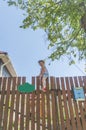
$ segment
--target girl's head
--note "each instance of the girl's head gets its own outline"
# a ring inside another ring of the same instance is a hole
[[[39,60],[38,62],[41,67],[43,67],[45,64],[44,60]]]

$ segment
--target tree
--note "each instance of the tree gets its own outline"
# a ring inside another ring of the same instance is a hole
[[[23,29],[30,27],[34,30],[38,29],[39,28],[43,29],[46,33],[47,35],[47,39],[48,39],[50,43],[48,47],[49,48],[53,48],[53,51],[51,55],[48,57],[52,59],[52,60],[59,59],[64,55],[66,55],[70,56],[70,60],[72,56],[73,57],[78,57],[79,60],[86,59],[86,1],[84,0],[27,0],[29,1],[21,0],[9,0],[8,3],[9,5],[13,5],[13,4],[20,7],[21,9],[25,9],[26,13],[26,17],[23,21],[23,25],[19,27],[25,28]],[[71,60],[71,62],[71,63],[75,62]]]

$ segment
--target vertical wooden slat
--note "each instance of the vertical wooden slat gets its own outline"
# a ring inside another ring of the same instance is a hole
[[[32,85],[36,85],[35,82],[35,77],[32,77]]]
[[[71,77],[69,77],[70,82],[70,86],[71,90],[73,86],[74,88],[73,79],[72,77]]]
[[[11,82],[11,78],[8,78],[7,87],[7,92],[6,96],[5,109],[4,116],[3,125],[4,123],[3,129],[6,130],[7,130],[7,126],[8,116],[8,112],[9,102],[10,92]]]
[[[56,110],[56,105],[58,105],[54,103],[56,103],[55,100],[56,96],[54,91],[51,92],[52,98],[52,115],[53,125],[53,129],[57,130],[55,129],[57,129],[57,122],[55,121],[57,121],[56,117],[57,119]],[[50,80],[51,87],[52,89],[56,89],[55,86],[56,86],[55,82],[55,78],[53,77],[51,77]]]
[[[74,107],[76,116],[77,128],[78,130],[82,130],[82,128],[79,115],[78,106],[77,102],[73,100]],[[77,87],[77,84],[78,86],[77,78],[74,77],[75,86]],[[71,84],[71,83],[70,82],[70,84]]]
[[[37,130],[40,130],[40,92],[38,90],[37,95]]]
[[[86,130],[86,124],[85,115],[83,109],[82,102],[80,100],[79,104],[80,112],[81,116],[82,124],[83,129],[81,130]]]
[[[82,127],[80,120],[79,113],[78,109],[77,102],[73,101],[74,103],[74,105],[76,117],[77,129],[79,130],[83,130]]]
[[[46,86],[48,92],[50,88],[49,87],[49,78],[47,78],[46,81]]]
[[[54,87],[56,86],[55,83],[55,78],[54,77],[50,77],[50,79],[51,89],[53,90],[57,89]]]
[[[15,101],[14,103],[15,98],[15,94],[16,82],[16,78],[13,78],[12,81],[12,91],[11,95],[12,93],[11,98],[11,102],[10,111],[9,124],[8,130],[12,130],[13,124],[13,115],[14,109],[14,105]]]
[[[64,118],[63,113],[63,109],[61,97],[62,96],[61,93],[60,86],[60,82],[59,78],[56,78],[57,85],[58,95],[58,101],[60,114],[60,118],[59,116],[61,123],[60,128],[63,130],[65,130]]]
[[[86,89],[86,76],[83,76],[83,81]]]
[[[27,94],[26,97],[26,130],[30,130],[29,127],[30,115],[30,94]]]
[[[77,77],[74,77],[75,87],[78,87],[78,84]]]
[[[35,93],[33,91],[32,95],[32,99],[30,100],[32,100],[31,105],[31,130],[35,130]]]
[[[24,113],[25,103],[24,105],[25,99],[25,94],[23,92],[21,95],[21,109],[20,122],[20,130],[23,130],[24,128]],[[26,80],[24,76],[22,79],[22,84],[24,84]]]
[[[86,76],[81,77],[83,78],[84,88],[86,94]]]
[[[50,98],[50,91],[51,90],[47,89],[46,96],[47,104],[46,102],[47,106],[47,113],[48,125],[48,129],[51,130],[51,118],[50,113],[51,115],[50,110],[50,101],[51,103]],[[49,89],[49,79],[48,79],[46,84]]]
[[[57,84],[55,81],[55,87],[56,85],[55,89],[56,87],[55,94],[55,107],[56,111],[55,109],[56,116],[57,128],[59,130],[60,130],[60,122],[59,117],[60,119],[59,114],[59,106],[58,101],[59,103],[58,96],[58,90],[59,92],[57,85],[58,81]],[[56,79],[55,80],[56,82]]]
[[[15,110],[16,108],[15,117],[14,130],[18,130],[18,127],[19,123],[18,125],[19,117],[19,112],[20,100],[20,92],[17,91],[16,96],[16,102],[15,106],[16,104]],[[21,77],[19,77],[18,76],[16,85],[19,86],[21,82]]]
[[[45,95],[43,91],[42,93],[42,105],[41,103],[42,107],[42,111],[41,115],[42,119],[42,130],[46,129],[45,128]]]
[[[79,81],[80,87],[83,87],[85,93],[85,87],[83,86],[86,86],[86,84],[84,82],[83,77],[80,76],[78,77]],[[86,98],[84,102],[84,108],[86,113]]]
[[[40,77],[36,77],[36,84],[37,90],[40,90],[39,86],[40,88],[40,82],[41,82],[39,78]]]
[[[52,113],[53,125],[53,129],[56,130],[57,128],[57,120],[56,109],[56,105],[57,105],[55,101],[55,97],[56,99],[55,95],[56,97],[55,92],[51,92],[52,98]]]
[[[83,82],[81,76],[78,77],[78,78],[80,86],[78,87],[83,87]]]
[[[82,76],[82,81],[83,81],[81,85],[82,86],[83,86],[85,94],[85,95],[84,108],[86,114],[86,76]]]
[[[37,105],[36,103],[37,107],[37,112],[36,110],[37,114],[37,130],[40,130],[40,93],[39,86],[40,82],[38,77],[36,77],[37,90]]]
[[[5,78],[3,78],[1,82],[3,83],[1,83],[2,85],[1,97],[0,104],[0,127],[2,127],[2,123],[3,117],[2,118],[3,114],[3,112],[4,108],[3,110],[4,101],[5,93],[6,83],[7,79]]]
[[[31,95],[32,99],[31,104],[31,129],[34,129],[35,130],[35,100],[36,94],[33,92]],[[35,77],[32,77],[32,85],[36,86]]]
[[[83,126],[83,130],[86,130],[85,113],[83,109],[85,109],[86,110],[86,108],[85,107],[86,107],[86,100],[84,102],[82,102],[81,101],[79,102],[80,113],[81,113],[82,126]],[[79,80],[80,87],[83,87],[83,82],[82,80],[81,77],[78,77]],[[84,103],[84,105],[81,104]],[[85,107],[84,106],[85,106]]]
[[[69,116],[67,104],[67,100],[65,87],[64,80],[64,78],[61,78],[62,93],[63,95],[64,108],[66,116],[66,126],[68,130],[70,130],[71,129]]]
[[[82,76],[83,85],[85,94],[86,94],[86,76]]]
[[[68,104],[70,112],[70,114],[71,126],[72,130],[76,130],[76,126],[75,121],[73,109],[72,97],[71,92],[69,85],[69,81],[68,78],[64,79],[66,80],[66,85],[68,97]]]

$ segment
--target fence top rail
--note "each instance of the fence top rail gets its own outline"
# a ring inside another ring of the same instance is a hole
[[[50,76],[46,81],[47,88],[50,90],[62,90],[62,85],[66,91],[68,89],[68,87],[71,91],[72,87],[83,87],[86,93],[86,76],[81,76],[67,77],[58,77]],[[15,83],[15,90],[17,90],[18,85],[25,83],[26,81],[26,77],[2,77],[4,78],[0,78],[0,92],[2,89],[3,84],[5,81],[7,85],[8,80],[11,80],[11,85],[14,81]],[[32,79],[32,84],[35,85],[35,90],[41,90],[41,85],[39,79],[39,77],[35,76],[37,77],[33,76]],[[19,84],[18,83],[19,80]]]

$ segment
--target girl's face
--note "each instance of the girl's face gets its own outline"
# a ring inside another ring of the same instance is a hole
[[[42,67],[45,65],[43,64],[45,63],[41,62],[38,64]]]

